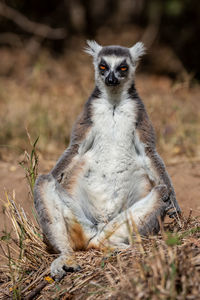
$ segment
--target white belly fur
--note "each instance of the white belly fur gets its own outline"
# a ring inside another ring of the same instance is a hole
[[[93,105],[93,125],[88,141],[94,136],[95,137],[90,148],[85,153],[83,148],[79,151],[81,158],[85,161],[84,170],[79,179],[79,183],[84,189],[86,195],[87,193],[87,202],[84,198],[84,204],[98,219],[106,221],[113,218],[121,211],[131,204],[139,200],[143,195],[147,181],[146,176],[145,164],[148,163],[148,159],[145,155],[143,144],[137,145],[140,150],[140,154],[136,151],[134,137],[135,121],[136,123],[134,101],[127,99],[120,103],[115,109],[113,114],[113,105],[103,99],[99,99]]]

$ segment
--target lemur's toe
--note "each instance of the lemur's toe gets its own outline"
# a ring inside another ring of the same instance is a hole
[[[60,281],[66,274],[68,272],[73,272],[80,271],[81,269],[81,268],[76,262],[73,257],[69,257],[65,255],[62,255],[60,256],[52,262],[51,267],[51,274],[52,278],[56,281]]]
[[[171,212],[168,212],[172,209],[174,209],[174,207],[171,203],[167,203],[170,204],[166,206],[166,210],[169,214]]]
[[[175,207],[172,211],[168,211],[167,214],[170,218],[176,218],[178,214],[179,216],[181,213],[181,211],[177,211]]]
[[[176,214],[176,211],[174,210],[172,211],[168,211],[167,214],[170,218],[174,218]]]
[[[76,272],[81,271],[81,267],[78,265],[71,267],[73,266],[69,266],[65,264],[63,267],[63,269],[67,272]]]

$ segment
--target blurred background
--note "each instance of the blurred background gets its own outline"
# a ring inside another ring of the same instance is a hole
[[[23,204],[24,209],[30,209],[30,203],[27,198],[24,170],[18,165],[20,160],[25,168],[30,160],[31,147],[38,137],[37,147],[39,156],[39,171],[45,173],[49,171],[68,144],[72,126],[94,86],[94,78],[92,60],[83,50],[86,45],[86,39],[94,39],[102,45],[118,44],[129,47],[138,41],[143,41],[147,49],[147,53],[141,61],[136,74],[136,86],[140,96],[145,104],[156,131],[158,151],[164,159],[175,187],[180,204],[187,212],[192,207],[197,214],[200,210],[199,204],[200,184],[199,186],[200,171],[200,61],[199,57],[200,49],[199,37],[200,33],[200,0],[81,0],[0,0],[0,198],[4,198],[4,187],[11,192],[16,191],[18,201]]]
[[[118,33],[119,37],[118,40],[123,42],[123,36],[127,31],[132,33],[132,40],[129,41],[130,45],[135,39],[142,38],[148,47],[162,45],[162,47],[166,47],[165,52],[157,53],[157,56],[162,56],[162,60],[167,60],[166,56],[170,55],[174,56],[175,65],[172,61],[168,67],[162,70],[162,66],[155,66],[155,71],[167,74],[173,77],[181,76],[180,72],[188,72],[195,78],[200,79],[200,62],[199,58],[200,46],[198,39],[200,32],[200,2],[197,0],[142,0],[73,0],[45,0],[41,1],[37,0],[9,0],[5,1],[1,0],[0,5],[0,44],[12,47],[22,48],[26,47],[27,51],[35,54],[41,46],[50,49],[52,54],[60,54],[67,50],[72,38],[101,38],[103,43],[106,36],[105,42],[109,42],[108,37],[114,33]],[[153,63],[150,58],[146,63]]]
[[[27,128],[33,140],[40,136],[38,146],[42,153],[53,154],[67,146],[72,125],[93,87],[93,72],[91,60],[83,51],[86,39],[96,39],[101,45],[118,44],[131,47],[137,41],[142,40],[148,50],[138,70],[137,84],[140,94],[143,98],[156,129],[158,140],[158,146],[163,155],[179,155],[194,156],[198,154],[199,132],[198,128],[199,110],[199,94],[198,83],[200,79],[200,44],[199,40],[200,28],[200,1],[196,0],[98,0],[28,0],[0,0],[0,139],[0,151],[1,157],[23,153],[27,146],[26,135]]]

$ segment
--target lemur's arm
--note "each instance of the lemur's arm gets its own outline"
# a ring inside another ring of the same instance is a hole
[[[86,148],[90,147],[89,144],[92,143],[91,138],[90,129],[92,124],[91,117],[91,106],[92,96],[85,105],[84,109],[82,113],[77,120],[72,131],[72,133],[69,146],[64,152],[61,156],[52,170],[51,173],[56,180],[60,183],[64,183],[67,179],[68,176],[70,176],[71,169],[73,168],[74,164],[74,157],[78,154],[84,152]]]
[[[156,184],[164,184],[168,187],[170,197],[170,201],[177,211],[179,213],[181,212],[180,208],[176,199],[176,197],[174,189],[170,178],[166,169],[165,165],[163,161],[159,155],[156,150],[156,146],[155,135],[153,127],[150,121],[143,104],[140,99],[137,99],[138,113],[138,117],[136,125],[136,131],[138,134],[140,139],[144,145],[146,154],[149,158],[151,162],[151,170],[153,173],[153,177],[157,180]],[[169,213],[169,215],[173,215],[173,212]]]

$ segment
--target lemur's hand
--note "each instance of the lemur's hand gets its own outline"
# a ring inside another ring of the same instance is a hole
[[[171,218],[175,218],[177,215],[181,213],[180,207],[179,206],[174,196],[174,195],[173,191],[169,190],[165,184],[161,184],[155,187],[159,193],[160,194],[160,198],[164,201],[166,205],[165,209],[165,213]]]
[[[171,218],[176,218],[177,216],[181,214],[181,210],[176,199],[175,195],[173,190],[170,190],[169,193],[169,198],[168,200],[169,204],[167,208],[167,215]]]
[[[171,218],[175,218],[179,215],[181,215],[181,210],[179,206],[175,206],[174,203],[171,203],[169,208],[167,212],[167,215]]]

